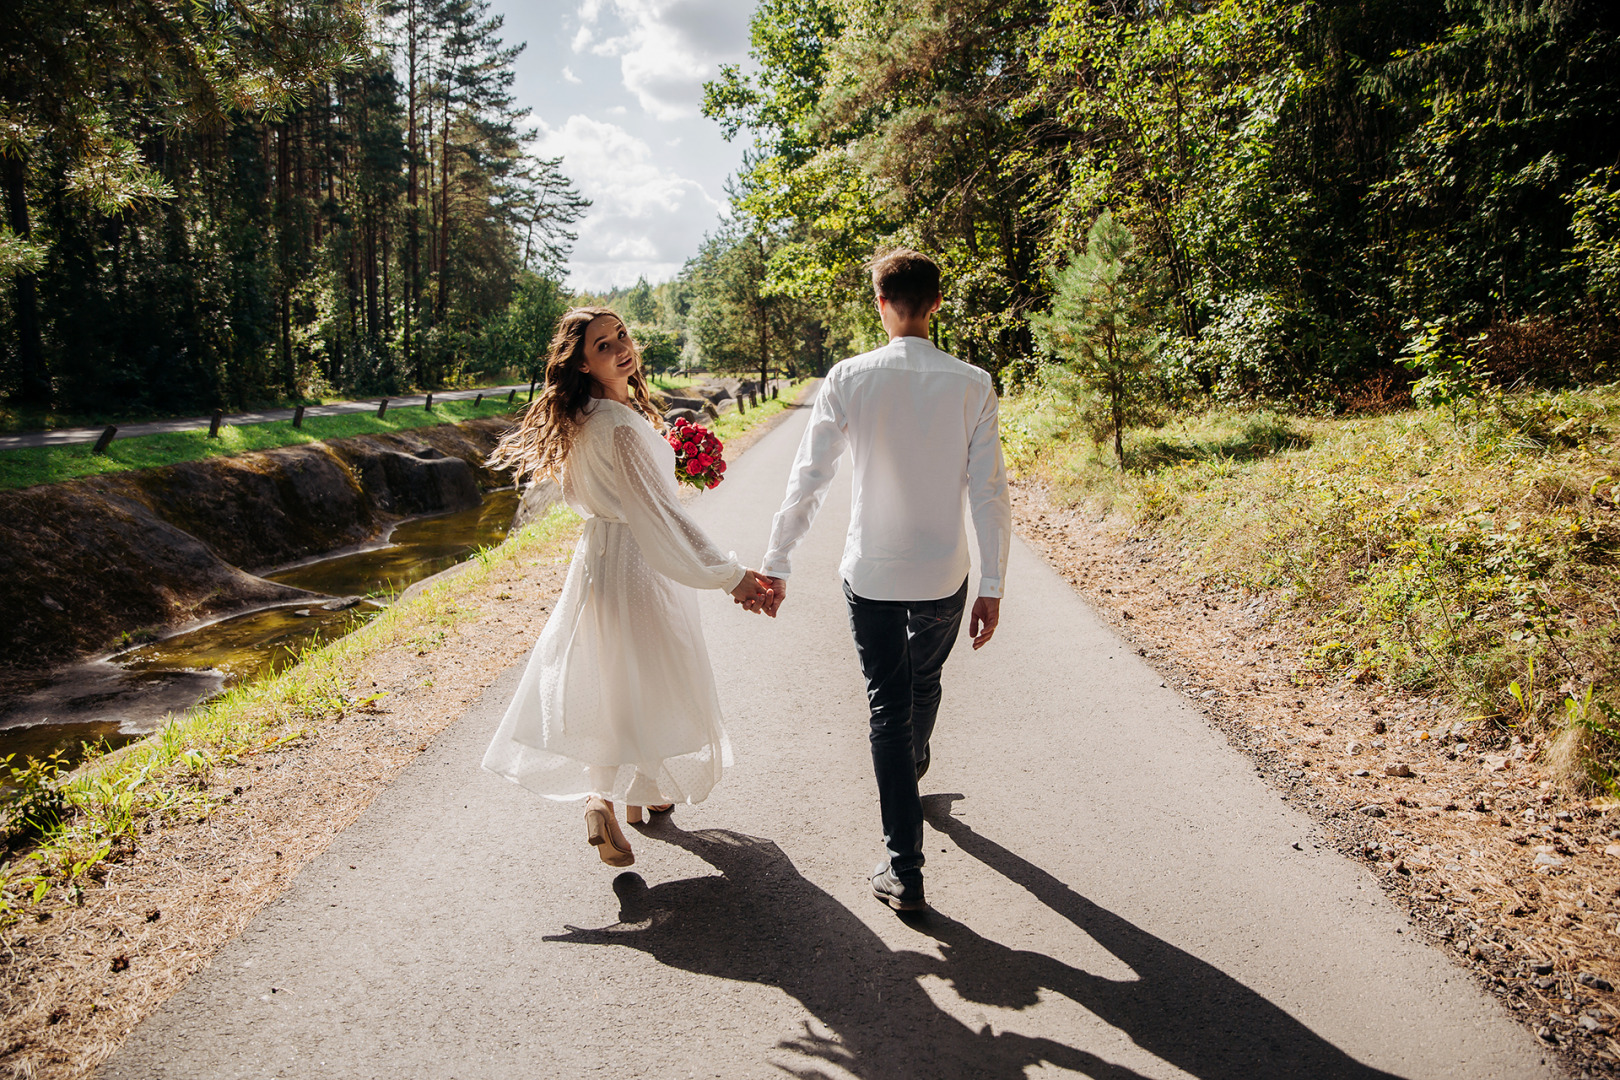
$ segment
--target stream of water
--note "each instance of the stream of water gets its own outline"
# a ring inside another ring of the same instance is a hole
[[[0,702],[0,755],[43,757],[57,750],[76,758],[83,742],[103,739],[115,747],[151,732],[171,713],[180,712],[226,688],[288,666],[307,648],[350,632],[411,585],[468,558],[476,549],[501,542],[509,529],[521,495],[510,489],[487,493],[480,506],[456,513],[406,520],[395,527],[383,545],[336,556],[310,560],[262,576],[321,595],[225,618],[100,659],[77,664],[41,680],[27,693]]]

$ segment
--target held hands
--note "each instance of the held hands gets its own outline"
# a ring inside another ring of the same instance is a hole
[[[774,616],[775,608],[780,602],[779,598],[775,597],[770,583],[773,579],[763,577],[754,570],[746,570],[743,578],[731,592],[735,603],[740,604],[747,612],[764,613]]]
[[[761,579],[767,583],[771,591],[771,600],[764,609],[764,613],[774,618],[786,595],[786,580],[781,578],[766,576]]]
[[[1000,598],[978,597],[972,606],[969,622],[969,632],[972,637],[972,647],[976,650],[989,642],[994,633],[999,621]]]

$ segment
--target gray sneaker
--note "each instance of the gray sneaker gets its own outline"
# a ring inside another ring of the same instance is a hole
[[[898,911],[917,911],[926,908],[922,878],[920,872],[911,880],[902,880],[892,872],[889,864],[885,862],[877,867],[870,879],[874,897]]]

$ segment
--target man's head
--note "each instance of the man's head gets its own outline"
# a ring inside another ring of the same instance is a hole
[[[913,321],[928,316],[941,298],[939,266],[925,254],[906,248],[898,248],[878,253],[869,264],[875,294],[904,321]]]

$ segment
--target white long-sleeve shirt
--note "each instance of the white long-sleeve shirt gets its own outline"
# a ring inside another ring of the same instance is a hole
[[[820,390],[796,456],[783,503],[775,518],[762,574],[786,579],[791,572],[791,554],[808,530],[847,445],[854,467],[851,520],[841,567],[842,577],[859,597],[881,600],[939,599],[955,592],[969,572],[970,556],[964,525],[964,504],[971,510],[981,560],[978,596],[1001,598],[1011,536],[1011,511],[998,428],[998,401],[988,374],[941,351],[923,338],[904,337],[835,365]]]

